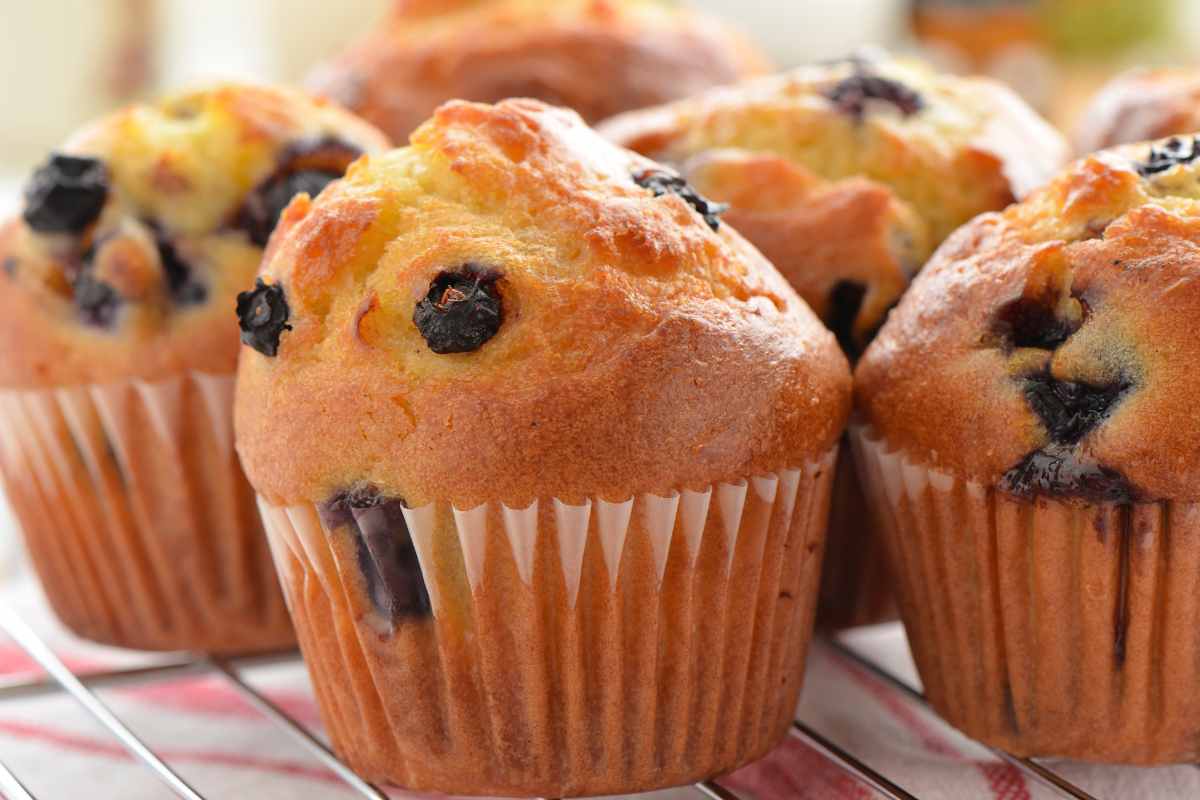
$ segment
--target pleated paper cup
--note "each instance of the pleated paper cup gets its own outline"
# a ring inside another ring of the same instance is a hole
[[[849,439],[843,439],[833,486],[830,516],[817,610],[817,629],[833,631],[896,620],[897,614],[893,584],[881,535],[864,496]]]
[[[243,652],[284,647],[295,642],[250,488],[243,475],[233,447],[232,416],[233,376],[194,373],[159,382],[134,381],[33,391],[0,391],[0,475],[47,597],[61,621],[81,636],[108,644],[143,649]]]
[[[493,503],[466,510],[439,504],[390,512],[377,508],[357,511],[349,524],[340,524],[314,505],[278,506],[259,498],[272,548],[328,729],[338,752],[366,777],[414,789],[449,793],[559,797],[647,790],[686,783],[729,771],[764,754],[787,733],[796,706],[813,618],[835,452],[810,466],[662,497],[646,493],[617,503],[596,499],[576,505],[547,497],[523,509]],[[409,564],[410,575],[366,576],[382,550],[393,564]],[[403,587],[404,601],[383,612],[376,593],[381,582]]]
[[[1027,500],[921,466],[865,429],[852,433],[870,502],[879,509],[886,543],[894,567],[902,616],[927,697],[940,714],[971,737],[1020,755],[1132,763],[1195,762],[1200,754],[1200,538],[1200,504],[1168,501],[1126,505]]]

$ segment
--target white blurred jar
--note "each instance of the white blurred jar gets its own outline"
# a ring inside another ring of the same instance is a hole
[[[901,41],[907,30],[907,0],[689,0],[689,4],[728,18],[748,32],[783,66],[791,66],[816,60],[843,56],[866,44],[892,46]]]

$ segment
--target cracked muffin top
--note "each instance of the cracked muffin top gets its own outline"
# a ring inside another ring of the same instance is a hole
[[[238,292],[252,285],[265,243],[283,209],[295,193],[317,194],[363,152],[387,148],[383,135],[343,110],[286,90],[224,85],[118,111],[82,130],[38,167],[26,185],[22,215],[0,229],[0,387],[43,387],[135,378],[156,379],[191,369],[226,374],[235,370],[239,334],[228,318]]]
[[[767,61],[741,35],[700,13],[657,0],[399,0],[382,26],[310,76],[309,87],[332,98],[383,128],[397,142],[402,141],[442,103],[454,98],[492,103],[510,97],[529,97],[575,109],[591,123],[623,111],[661,103],[767,70]]]
[[[1136,69],[1118,76],[1101,89],[1088,105],[1074,129],[1073,140],[1077,151],[1081,154],[1125,144],[1200,131],[1200,68],[1170,68]]]
[[[627,113],[602,125],[600,131],[617,143],[674,166],[700,191],[732,206],[725,218],[763,251],[836,334],[849,356],[857,356],[930,254],[955,228],[981,212],[1001,209],[1052,175],[1066,159],[1066,145],[1058,135],[1011,91],[992,81],[938,74],[919,64],[892,60],[878,53],[823,63],[721,89],[661,107]]]
[[[362,159],[314,202],[300,197],[289,206],[265,258],[260,285],[238,302],[249,346],[241,359],[236,407],[239,452],[253,485],[273,503],[318,502],[360,485],[415,506],[438,500],[466,509],[486,500],[521,506],[538,497],[626,499],[633,493],[700,486],[808,463],[834,446],[844,426],[851,398],[848,368],[832,337],[771,265],[719,218],[719,210],[657,164],[603,141],[575,113],[527,99],[492,106],[458,101],[445,105],[414,134],[410,147]]]
[[[1200,408],[1194,400],[1200,387],[1193,359],[1198,340],[1190,326],[1200,304],[1200,142],[1180,138],[1101,152],[1077,162],[1044,188],[1002,213],[985,214],[955,233],[934,256],[858,365],[856,392],[867,421],[888,443],[915,461],[1013,494],[1121,502],[1196,498],[1200,449]]]

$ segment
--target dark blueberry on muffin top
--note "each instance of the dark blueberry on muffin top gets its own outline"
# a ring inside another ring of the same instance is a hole
[[[237,213],[235,224],[247,233],[253,243],[261,247],[266,245],[283,211],[296,195],[305,193],[314,198],[330,183],[342,177],[347,166],[363,153],[359,148],[336,140],[327,138],[293,145],[283,155],[276,170],[253,190]]]
[[[413,321],[433,352],[439,354],[464,353],[476,351],[497,333],[503,321],[502,300],[496,284],[500,276],[497,272],[469,264],[454,272],[442,271],[432,282],[426,297],[418,302],[414,310]]]
[[[901,83],[892,79],[867,73],[858,67],[855,73],[833,85],[825,92],[825,96],[842,112],[857,119],[862,119],[870,101],[876,101],[889,104],[898,109],[905,117],[919,112],[924,106],[924,101],[918,93]]]
[[[679,196],[700,214],[713,231],[719,230],[720,223],[719,215],[728,210],[729,205],[711,201],[699,194],[684,178],[666,171],[657,169],[649,169],[636,173],[633,177],[634,182],[640,186],[649,190],[657,197],[672,194]]]
[[[260,277],[253,290],[240,293],[237,299],[237,312],[241,333],[241,341],[264,355],[271,357],[276,356],[283,331],[292,329],[288,322],[290,311],[282,288],[278,285],[267,285]]]
[[[43,165],[36,170],[25,191],[24,221],[34,230],[43,233],[80,233],[98,218],[107,198],[109,181],[107,168],[100,159],[56,153]]]
[[[1136,164],[1137,172],[1144,177],[1166,171],[1178,165],[1187,164],[1200,157],[1200,139],[1192,137],[1172,137],[1164,142],[1152,146],[1146,160]]]

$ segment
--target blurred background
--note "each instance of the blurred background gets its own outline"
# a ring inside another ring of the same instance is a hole
[[[93,0],[0,0],[0,95],[7,106],[0,129],[0,216],[15,211],[21,186],[33,165],[78,125],[121,104],[173,88],[222,77],[298,83],[313,66],[377,23],[394,0]],[[1200,51],[1200,0],[688,0],[691,4],[732,19],[771,52],[781,66],[839,56],[869,43],[919,55],[951,70],[991,74],[1012,84],[1051,120],[1067,128],[1091,93],[1110,76],[1131,66],[1188,62]],[[14,552],[11,521],[0,499],[0,574],[12,567]]]
[[[0,179],[13,180],[82,121],[130,99],[217,76],[298,82],[313,63],[327,56],[386,13],[390,0],[89,0],[0,0],[0,95],[7,103],[0,135]],[[1200,43],[1200,0],[691,0],[692,4],[734,19],[771,51],[783,66],[841,54],[869,42],[903,50],[919,49],[942,64],[962,70],[990,72],[1009,80],[1056,122],[1066,123],[1088,90],[1115,71],[1135,63],[1166,63],[1187,59]]]

